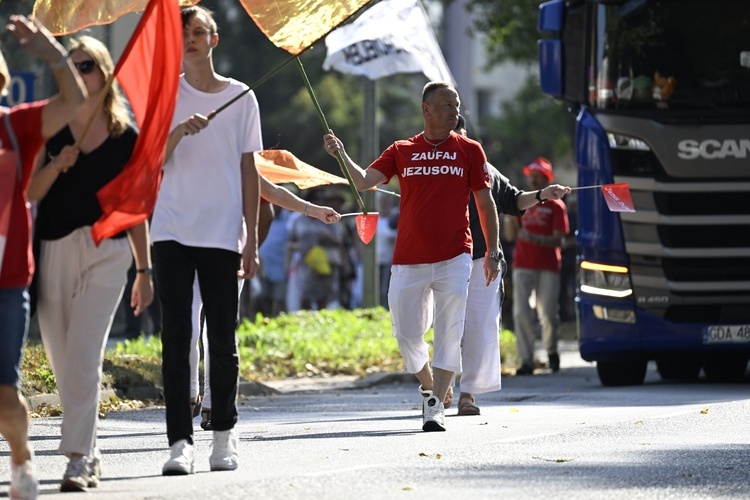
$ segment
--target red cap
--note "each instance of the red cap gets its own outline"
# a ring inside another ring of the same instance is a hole
[[[541,172],[550,182],[554,179],[554,175],[552,169],[551,163],[545,158],[540,156],[535,160],[527,166],[523,170],[524,175],[528,176],[534,171]]]

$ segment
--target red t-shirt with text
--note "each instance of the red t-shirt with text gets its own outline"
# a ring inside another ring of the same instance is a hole
[[[394,175],[398,177],[401,191],[398,230],[392,263],[398,265],[426,264],[448,260],[464,253],[471,253],[472,243],[469,227],[468,205],[471,192],[491,187],[485,153],[479,143],[451,132],[450,137],[436,148],[426,142],[422,134],[392,144],[370,166],[385,175],[387,183]]]

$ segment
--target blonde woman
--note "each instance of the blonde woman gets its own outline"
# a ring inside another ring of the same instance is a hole
[[[39,201],[36,230],[41,242],[38,270],[38,317],[43,343],[56,378],[64,413],[60,449],[69,459],[61,486],[61,491],[79,491],[98,486],[101,466],[96,440],[99,393],[103,355],[115,312],[123,293],[128,269],[134,256],[138,272],[130,301],[136,316],[151,303],[153,296],[147,226],[145,222],[96,245],[91,236],[91,226],[102,215],[96,192],[118,175],[129,160],[137,135],[130,121],[125,103],[116,85],[106,89],[106,82],[114,70],[113,61],[105,46],[98,40],[85,36],[72,41],[69,48],[70,58],[84,82],[89,95],[84,105],[71,122],[47,142],[39,157],[41,167],[33,177],[28,192],[29,199]],[[85,125],[93,115],[91,126],[84,136]],[[106,92],[101,106],[97,106],[102,92]]]

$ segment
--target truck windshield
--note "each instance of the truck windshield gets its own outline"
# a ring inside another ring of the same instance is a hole
[[[747,113],[750,108],[750,4],[743,0],[678,0],[668,1],[630,0],[615,4],[609,3],[597,5],[592,45],[592,58],[588,78],[590,104],[600,109],[647,110],[721,110]]]

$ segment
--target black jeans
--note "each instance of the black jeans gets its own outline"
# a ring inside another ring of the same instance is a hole
[[[237,400],[239,365],[235,336],[239,320],[237,273],[240,267],[241,257],[237,252],[213,248],[190,247],[171,241],[154,242],[154,268],[160,285],[158,290],[162,311],[162,370],[166,411],[167,433],[170,446],[179,440],[185,439],[192,444],[193,432],[189,390],[190,379],[191,315],[193,280],[197,272],[205,313],[209,347],[211,391],[212,396],[211,419],[212,428],[219,431],[233,429],[238,417]]]

